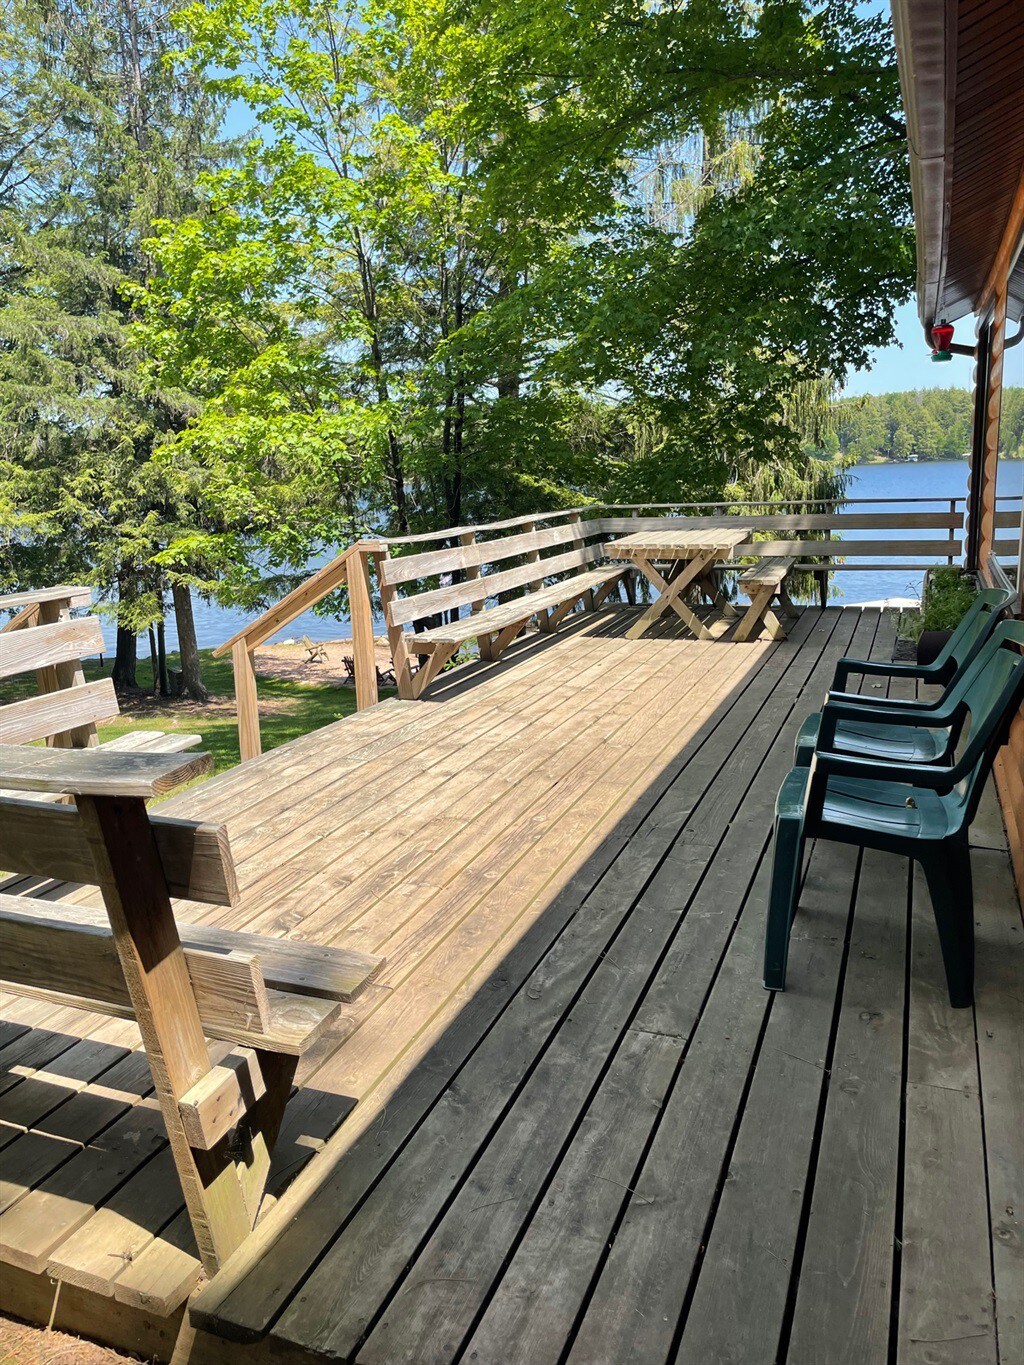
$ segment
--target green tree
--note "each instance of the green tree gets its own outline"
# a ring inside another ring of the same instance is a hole
[[[149,0],[105,0],[89,5],[12,0],[5,5],[6,44],[0,66],[1,223],[5,286],[0,308],[0,504],[7,536],[6,578],[28,583],[83,576],[115,602],[118,636],[113,678],[121,688],[135,685],[136,633],[162,618],[168,586],[178,610],[186,691],[203,695],[191,619],[190,585],[198,581],[196,562],[158,561],[178,527],[203,523],[201,483],[190,483],[153,458],[159,444],[187,424],[195,407],[185,393],[143,383],[132,342],[133,291],[152,277],[154,265],[142,242],[155,215],[179,214],[193,204],[195,178],[222,154],[216,135],[221,111],[216,98],[168,60],[176,40],[164,9]]]

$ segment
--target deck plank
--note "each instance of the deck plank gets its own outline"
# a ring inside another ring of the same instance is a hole
[[[406,1281],[392,1313],[396,1325],[389,1330],[388,1316],[359,1352],[367,1361],[444,1358],[444,1342],[464,1335],[487,1292],[487,1262],[492,1280],[518,1231],[550,1173],[551,1153],[560,1150],[573,1113],[569,1096],[596,1058],[597,1048],[585,1048],[587,1061],[574,1056],[580,1028],[576,1026],[567,1040],[570,1079],[548,1083],[543,1076],[531,1079],[532,1095],[525,1093],[499,1134],[491,1139],[488,1150]],[[636,966],[642,973],[645,992],[659,968],[659,955],[669,934],[673,944],[659,972],[668,973],[672,955],[700,945],[680,1000],[684,1018],[648,1030],[642,1002],[631,1027],[670,1039],[676,1057],[686,1034],[685,1008],[698,1002],[719,956],[706,920],[683,918],[689,897],[718,853],[722,839],[738,853],[749,806],[770,810],[779,776],[789,765],[794,732],[786,723],[796,696],[805,685],[812,658],[801,656],[761,705],[751,696],[744,741],[723,761],[722,753],[709,754],[704,778],[688,769],[686,786],[705,790],[691,819],[674,826],[674,845],[633,911],[627,929],[644,945],[645,960],[636,965],[625,944],[611,952],[619,972],[610,1003],[597,1002],[599,1018],[610,1022],[631,1000],[622,978]],[[538,1340],[525,1331],[509,1334],[501,1324],[488,1339],[489,1351],[477,1337],[471,1347],[483,1359],[530,1359]],[[548,1296],[536,1286],[553,1283],[542,1274],[534,1284],[530,1321],[538,1321]],[[848,634],[827,644],[835,659],[848,646]],[[775,767],[762,765],[766,746],[775,750]],[[452,1283],[444,1268],[458,1258],[459,1268]],[[496,1148],[499,1152],[497,1172],[484,1182],[487,1167],[494,1164]],[[554,1126],[554,1132],[534,1132],[537,1125]],[[488,1209],[482,1220],[473,1216],[478,1208]],[[713,807],[713,817],[703,818],[707,806]],[[759,848],[749,850],[755,865]],[[751,869],[743,868],[744,886]],[[434,1302],[433,1323],[428,1308]]]
[[[973,1010],[950,1008],[929,896],[919,868],[914,876],[911,934],[911,986],[906,1108],[905,1180],[897,1365],[997,1365],[998,1355],[993,1306],[993,1284],[978,1064]]]
[[[785,996],[763,993],[758,975],[772,805],[802,716],[819,705],[838,654],[890,651],[890,615],[833,608],[803,613],[787,642],[696,642],[671,621],[636,643],[623,639],[635,610],[611,607],[570,620],[556,636],[522,636],[501,659],[441,677],[429,703],[388,703],[305,738],[167,803],[178,814],[227,816],[244,893],[235,907],[177,906],[190,920],[383,950],[387,972],[344,1010],[334,1037],[319,1044],[289,1107],[267,1209],[254,1237],[194,1302],[196,1322],[245,1345],[251,1365],[349,1358],[371,1365],[442,1362],[754,1362],[1008,1361],[1021,1351],[1020,1170],[1022,926],[991,801],[974,831],[979,931],[977,1025],[945,1007],[928,900],[895,859],[856,853],[823,845],[812,851]],[[196,1282],[199,1264],[141,1069],[133,1091],[115,1086],[143,1063],[134,1026],[22,999],[5,1003],[8,1027],[0,1037],[0,1145],[11,1155],[8,1262],[64,1281],[68,1304],[105,1293],[111,1333],[125,1312],[170,1316]],[[201,1332],[196,1362],[235,1359],[226,1342]],[[22,891],[82,900],[86,893],[35,878]],[[141,1152],[125,1157],[127,1134],[141,1134]],[[913,909],[912,963],[902,954]]]

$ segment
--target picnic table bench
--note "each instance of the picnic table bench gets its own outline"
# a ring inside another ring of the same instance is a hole
[[[796,618],[798,612],[788,593],[786,581],[796,562],[794,558],[783,556],[768,556],[743,571],[738,577],[738,586],[750,597],[750,606],[736,628],[733,640],[744,641],[758,634],[764,625],[774,639],[785,639],[786,631],[771,609],[772,602],[776,599],[786,617]]]
[[[273,1150],[299,1059],[329,1030],[341,1011],[383,967],[383,958],[353,951],[207,927],[178,928],[171,897],[230,907],[238,900],[237,877],[224,825],[150,814],[145,802],[212,768],[209,754],[181,756],[0,746],[0,786],[19,794],[0,798],[0,839],[5,867],[13,873],[100,888],[102,908],[0,893],[0,949],[5,990],[59,1005],[137,1021],[175,1167],[203,1267],[211,1276],[249,1235],[258,1214]],[[28,1267],[19,1243],[33,1234],[15,1218],[0,1228],[1,1258]],[[42,805],[20,797],[37,793],[73,798],[75,805]],[[105,1273],[112,1283],[125,1266],[112,1255]]]

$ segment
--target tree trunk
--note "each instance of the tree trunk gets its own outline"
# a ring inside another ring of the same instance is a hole
[[[150,625],[148,630],[150,651],[150,659],[153,678],[153,694],[156,695],[158,691],[159,676],[158,663],[158,655],[155,631],[153,625]]]
[[[181,678],[180,695],[199,701],[208,701],[210,693],[202,681],[200,659],[195,628],[191,591],[187,584],[175,582],[172,586],[173,603],[178,635]]]
[[[111,676],[116,691],[123,692],[138,690],[136,675],[137,653],[137,638],[135,633],[117,625],[115,656]]]
[[[168,684],[165,630],[164,620],[159,620],[156,627],[158,651],[159,685],[160,694],[162,698],[167,698],[171,694]]]

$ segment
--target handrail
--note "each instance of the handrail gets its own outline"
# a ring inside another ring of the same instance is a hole
[[[343,584],[348,584],[357,709],[362,710],[378,703],[378,690],[368,566],[369,558],[384,551],[379,541],[358,540],[255,620],[213,650],[214,657],[221,657],[231,651],[234,675],[240,755],[242,762],[258,756],[262,752],[254,655],[256,649],[293,620]]]

